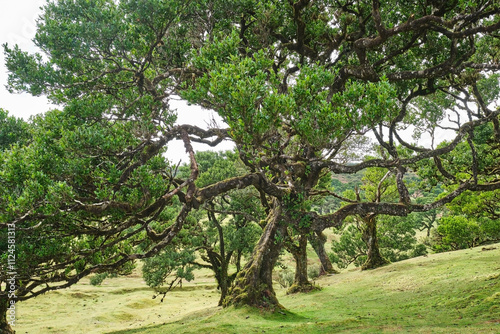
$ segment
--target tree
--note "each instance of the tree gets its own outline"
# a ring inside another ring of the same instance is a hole
[[[260,221],[259,216],[262,216],[262,211],[259,203],[255,201],[255,193],[243,190],[244,191],[236,191],[225,194],[223,199],[215,200],[207,205],[206,211],[208,219],[201,233],[205,233],[202,244],[197,249],[201,251],[202,259],[210,265],[197,264],[200,266],[209,268],[214,272],[221,294],[218,305],[222,306],[224,301],[228,294],[231,285],[237,274],[241,269],[241,263],[243,255],[248,255],[255,244],[262,229],[258,224]],[[231,274],[229,273],[231,260],[235,262],[236,270]]]
[[[6,307],[10,301],[21,301],[50,291],[71,286],[90,273],[119,272],[131,262],[157,254],[180,230],[190,210],[198,204],[191,200],[198,167],[193,163],[191,179],[176,185],[173,171],[163,156],[166,142],[183,137],[187,149],[192,153],[188,129],[195,133],[199,130],[192,127],[171,127],[175,117],[164,98],[167,77],[157,88],[159,93],[144,92],[144,82],[140,74],[148,63],[156,38],[148,28],[136,30],[138,22],[153,14],[147,4],[124,4],[114,7],[102,2],[76,2],[62,4],[48,3],[38,31],[37,44],[45,45],[50,65],[44,66],[41,58],[24,53],[16,47],[12,50],[6,47],[8,65],[14,73],[10,81],[12,89],[27,90],[36,95],[48,94],[55,103],[65,108],[61,111],[53,111],[35,120],[34,138],[28,147],[16,147],[2,155],[0,164],[2,176],[0,219],[1,251],[0,332],[12,332],[11,326],[6,321]],[[167,26],[175,26],[178,11],[166,4],[152,29],[165,32]],[[173,218],[164,213],[174,195],[183,197],[183,205]],[[7,255],[7,235],[15,228],[15,249]],[[6,280],[15,279],[15,295],[4,289]],[[15,255],[15,266],[5,271],[9,255]],[[204,140],[215,132],[200,130],[198,139]],[[64,50],[72,50],[79,54],[68,58]],[[93,54],[87,58],[84,54],[88,51]],[[79,31],[86,35],[77,38]],[[102,70],[108,75],[96,74]],[[80,24],[87,25],[82,31]],[[162,59],[164,66],[169,60]]]
[[[150,259],[146,259],[146,264],[151,263],[151,265],[145,266],[143,270],[146,282],[151,286],[156,288],[166,283],[171,287],[184,278],[192,278],[192,267],[202,267],[212,270],[221,293],[219,304],[221,306],[226,297],[231,284],[237,274],[241,269],[241,261],[243,256],[250,253],[262,228],[257,224],[265,217],[257,191],[248,189],[234,190],[207,202],[199,211],[190,214],[190,224],[185,224],[183,230],[174,242],[178,244],[175,250],[171,244],[158,255]],[[199,165],[200,174],[196,182],[196,186],[207,186],[238,175],[246,171],[235,152],[218,152],[202,151],[196,153],[196,160]],[[184,165],[179,168],[178,176],[182,178],[189,178],[189,166]],[[146,278],[152,273],[158,273],[155,277],[162,278],[149,282]],[[230,275],[230,264],[233,260],[237,269]],[[171,273],[177,273],[172,282],[167,282]],[[199,254],[199,259],[193,254]]]
[[[21,145],[25,144],[29,140],[30,136],[28,129],[29,124],[21,119],[13,117],[8,115],[8,112],[0,108],[0,150],[5,150],[9,149],[12,144],[17,143]]]
[[[145,230],[140,221],[154,217],[156,222],[162,222],[162,217],[154,216],[155,201],[164,194],[159,190],[168,182],[161,173],[169,171],[166,162],[159,156],[136,168],[126,179],[117,176],[117,167],[137,163],[137,158],[119,155],[129,147],[137,144],[131,133],[134,129],[119,122],[112,124],[106,122],[78,127],[78,120],[69,120],[62,112],[54,111],[33,122],[33,139],[29,146],[16,145],[3,152],[0,158],[2,186],[0,190],[1,243],[2,257],[0,279],[3,286],[12,279],[15,293],[11,294],[4,290],[0,292],[0,300],[2,307],[11,301],[22,301],[55,289],[59,289],[72,285],[88,274],[102,272],[122,272],[133,259],[128,257]],[[2,322],[2,330],[7,333],[11,329]]]
[[[314,234],[310,234],[308,237],[309,242],[315,251],[320,261],[321,267],[320,265],[319,276],[328,274],[339,273],[334,269],[328,254],[325,248],[325,245],[327,241],[327,237],[324,233],[320,232],[315,232]]]
[[[182,96],[194,103],[216,110],[231,128],[230,135],[237,145],[246,164],[253,170],[268,173],[286,192],[275,194],[274,210],[252,260],[240,275],[233,290],[233,302],[260,305],[277,304],[271,285],[270,274],[274,261],[263,263],[262,258],[274,258],[278,255],[276,239],[281,242],[286,234],[285,225],[299,226],[306,221],[315,229],[320,230],[358,212],[364,215],[380,214],[405,215],[411,211],[428,211],[452,199],[456,193],[449,193],[439,201],[426,205],[412,204],[403,178],[407,167],[417,162],[430,159],[439,168],[439,156],[453,150],[468,134],[468,129],[478,126],[490,117],[493,124],[498,124],[498,114],[485,104],[479,105],[480,112],[471,116],[467,124],[457,123],[455,139],[437,149],[419,147],[402,140],[398,130],[411,124],[417,125],[419,131],[434,133],[436,126],[445,116],[445,110],[460,102],[457,97],[462,90],[473,91],[484,69],[496,69],[496,59],[476,55],[475,51],[491,41],[489,33],[498,29],[497,9],[492,7],[467,7],[464,3],[455,8],[414,3],[408,5],[356,2],[343,5],[320,2],[299,1],[294,3],[272,2],[246,10],[241,14],[238,31],[226,37],[217,35],[195,55],[193,64],[201,73]],[[323,169],[327,168],[334,173],[351,173],[374,166],[394,169],[399,199],[398,203],[377,203],[356,201],[332,214],[320,217],[293,203],[296,198],[307,200]],[[348,165],[334,161],[346,140],[370,131],[374,134],[382,151],[382,157]],[[475,179],[457,182],[460,192],[466,188],[478,190],[495,189],[498,185],[494,182],[488,185]],[[396,146],[401,145],[411,152],[401,155]],[[473,28],[463,14],[482,28]],[[467,46],[460,42],[466,36],[472,41]],[[448,28],[458,21],[463,23],[461,27]],[[482,92],[476,89],[475,98],[480,99]],[[486,35],[475,34],[476,29],[484,31]],[[476,168],[470,164],[461,164],[466,168]],[[390,13],[407,13],[401,17]],[[439,170],[446,175],[446,167]],[[423,108],[432,104],[435,108]]]
[[[398,197],[397,188],[395,182],[394,170],[387,170],[380,168],[368,168],[365,172],[362,178],[360,187],[355,186],[355,191],[347,191],[343,194],[347,199],[346,204],[355,201],[365,200],[373,203],[388,202],[395,201]],[[361,233],[361,238],[365,244],[364,250],[363,254],[355,254],[354,258],[349,263],[355,261],[362,255],[365,260],[366,260],[361,269],[373,269],[388,263],[388,262],[380,253],[377,231],[378,215],[373,213],[363,215],[355,215],[352,219],[356,229],[349,228],[344,230],[348,234],[352,234],[357,228]],[[343,246],[339,248],[337,243],[333,248],[339,254]],[[347,260],[341,260],[337,258],[337,262],[344,262]]]
[[[142,271],[143,277],[147,285],[157,290],[158,294],[163,294],[162,302],[167,293],[179,285],[182,286],[182,280],[190,281],[194,279],[193,271],[197,267],[191,264],[195,259],[195,255],[188,249],[178,249],[171,244],[163,249],[159,254],[153,257],[145,259]],[[166,283],[167,287],[163,288]],[[153,298],[157,298],[156,294]]]
[[[152,256],[169,244],[184,224],[188,214],[214,198],[236,188],[255,187],[267,212],[265,226],[249,261],[238,275],[225,305],[244,304],[274,308],[280,306],[272,286],[272,272],[290,227],[302,235],[341,225],[346,216],[380,214],[399,216],[431,210],[447,203],[467,190],[478,192],[500,189],[500,183],[481,166],[473,138],[475,129],[486,126],[492,130],[485,145],[493,148],[500,141],[499,111],[488,104],[499,95],[484,84],[500,69],[498,58],[499,9],[494,3],[465,1],[445,2],[356,1],[344,2],[326,0],[272,1],[135,1],[80,0],[48,3],[39,21],[35,41],[45,55],[29,55],[18,48],[5,46],[10,89],[46,95],[63,109],[63,119],[81,121],[80,132],[98,123],[100,131],[127,128],[127,144],[106,152],[105,141],[99,146],[61,145],[60,150],[86,162],[87,170],[104,170],[92,178],[80,177],[79,184],[57,178],[67,192],[66,201],[51,204],[70,219],[70,215],[93,215],[92,233],[111,243],[134,237],[152,240],[149,250],[102,253],[107,265],[89,265],[70,280],[71,284],[94,270],[106,270],[132,260]],[[372,167],[395,170],[398,202],[374,202],[357,200],[329,214],[320,215],[306,204],[324,172],[351,174]],[[216,145],[225,138],[233,141],[249,173],[200,188],[195,185],[199,172],[191,141]],[[428,204],[412,203],[404,179],[408,167],[427,164],[430,178],[447,178],[455,186],[438,200]],[[167,103],[176,95],[194,104],[214,110],[222,117],[228,128],[203,130],[193,126],[175,124],[175,115]],[[182,181],[162,172],[169,168],[160,157],[171,140],[181,137],[190,158],[190,177]],[[23,227],[51,228],[50,218],[39,214],[47,207],[43,200],[32,207],[19,207],[2,221]],[[403,136],[401,130],[416,125],[415,134],[434,134],[447,115],[453,122],[449,141],[438,145],[418,146]],[[339,158],[346,145],[371,133],[381,158],[352,161]],[[183,204],[174,221],[157,221],[174,195]],[[455,162],[455,167],[440,159],[461,146],[471,158]],[[106,233],[104,218],[117,230],[134,229],[129,236]],[[95,186],[83,196],[73,190],[88,184]],[[462,175],[450,178],[450,169],[460,167]],[[75,226],[66,243],[81,232],[81,226]],[[462,106],[466,121],[452,110]],[[79,253],[83,262],[90,254]],[[134,203],[130,208],[121,199]],[[407,150],[403,156],[398,146]],[[475,110],[466,107],[474,102]]]
[[[391,262],[395,262],[427,254],[427,249],[425,245],[417,242],[416,231],[417,226],[414,214],[410,214],[408,217],[380,216],[378,220],[377,231],[379,251],[382,257]],[[354,223],[350,223],[341,230],[338,240],[333,241],[332,247],[333,253],[330,254],[332,261],[341,268],[346,268],[353,263],[357,267],[363,266],[367,261],[367,257],[368,251],[367,246],[362,237],[363,233],[362,227]]]
[[[229,289],[237,274],[241,269],[241,262],[243,255],[248,255],[255,244],[262,229],[259,225],[260,221],[265,217],[258,192],[251,189],[240,189],[227,192],[207,202],[198,214],[199,229],[198,233],[201,237],[201,242],[196,249],[201,252],[201,257],[209,265],[197,264],[200,266],[209,268],[214,272],[221,294],[218,305],[221,306],[228,294]],[[237,153],[227,151],[223,153],[205,152],[197,152],[196,159],[200,166],[200,174],[196,184],[200,186],[209,186],[233,177],[244,175],[247,171],[246,167],[241,163]],[[230,263],[233,258],[237,269],[230,275]],[[202,220],[201,216],[206,216],[207,220]],[[185,174],[190,170],[186,168]]]
[[[371,168],[366,170],[365,174],[362,179],[363,183],[360,190],[364,190],[366,200],[373,202],[393,201],[398,197],[397,188],[395,182],[394,171],[375,168]],[[388,261],[380,254],[377,232],[377,226],[378,216],[374,214],[369,214],[359,217],[363,221],[362,234],[362,238],[367,247],[367,258],[365,263],[363,264],[362,269],[373,269],[388,263]],[[359,193],[356,193],[357,197],[359,197]]]
[[[447,251],[474,247],[483,244],[497,242],[500,238],[500,222],[498,212],[498,207],[499,191],[485,193],[479,193],[465,192],[448,204],[449,214],[439,219],[437,226],[434,230],[430,241],[432,248],[436,251]]]
[[[430,241],[432,248],[436,251],[446,251],[460,249],[500,240],[498,205],[499,191],[495,190],[490,192],[480,192],[464,191],[450,202],[446,204],[446,215],[438,219],[437,227],[432,231]],[[420,165],[419,174],[423,176],[433,184],[439,184],[449,192],[456,189],[456,180],[471,178],[475,180],[481,178],[488,181],[497,181],[498,161],[500,154],[499,146],[495,143],[496,133],[496,124],[492,123],[482,125],[470,130],[468,140],[457,145],[456,149],[442,156],[437,168],[446,169],[446,173],[436,174],[436,169],[424,163]],[[499,89],[496,83],[498,75],[493,74],[473,87],[473,94],[477,94],[480,88],[484,93],[484,97],[476,99],[476,103],[489,104],[495,103],[495,97]],[[466,110],[470,116],[473,111],[467,103],[470,93],[464,90],[455,111]],[[462,167],[467,163],[475,167],[471,171]],[[432,219],[437,219],[432,210],[426,213]],[[429,199],[422,198],[423,202],[429,202]]]

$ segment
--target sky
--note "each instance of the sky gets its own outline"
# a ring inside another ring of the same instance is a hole
[[[25,51],[36,53],[37,49],[32,41],[36,32],[36,21],[41,13],[41,7],[45,4],[46,0],[0,0],[0,45],[7,43],[11,47],[17,44]],[[10,94],[5,87],[7,83],[8,76],[2,47],[0,58],[0,108],[8,111],[10,115],[28,120],[30,116],[41,113],[54,108],[45,97],[34,97],[29,94]],[[206,128],[212,118],[215,118],[218,124],[223,124],[218,116],[209,111],[190,106],[181,101],[172,101],[171,106],[178,111],[178,124],[191,124]],[[168,144],[167,158],[174,163],[190,161],[180,141],[175,141]],[[234,146],[229,142],[223,142],[216,150],[230,150]],[[194,150],[206,150],[213,149],[205,145],[193,143]]]
[[[20,0],[16,1],[4,0],[0,0],[1,7],[0,16],[0,44],[2,45],[6,43],[10,46],[17,44],[24,50],[33,52],[37,49],[31,40],[35,34],[35,22],[40,12],[39,8],[43,5],[45,1],[37,0]],[[10,115],[27,119],[32,115],[41,113],[51,108],[46,98],[42,97],[33,97],[28,94],[11,94],[6,90],[5,86],[7,82],[7,71],[5,67],[5,61],[2,47],[0,58],[0,108],[8,110]]]

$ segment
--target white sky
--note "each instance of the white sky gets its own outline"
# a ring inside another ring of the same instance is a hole
[[[31,40],[35,34],[35,21],[41,11],[39,9],[46,1],[36,0],[19,0],[15,1],[7,0],[0,0],[0,44],[8,43],[10,47],[17,44],[24,50],[34,52],[35,47]],[[46,99],[42,97],[33,97],[28,94],[9,94],[5,87],[7,80],[7,71],[5,67],[5,61],[2,47],[0,58],[0,108],[8,110],[10,115],[27,119],[32,115],[44,112],[50,107]]]
[[[17,43],[23,51],[36,52],[36,47],[32,41],[36,32],[36,21],[41,12],[40,8],[47,2],[44,0],[0,0],[0,45],[7,43],[12,47]],[[20,94],[10,94],[5,87],[7,83],[7,72],[2,46],[0,57],[0,107],[8,111],[10,115],[23,118],[27,120],[31,115],[42,113],[54,107],[50,105],[45,97],[34,97],[26,93]],[[204,128],[213,116],[211,112],[194,107],[190,107],[179,101],[172,101],[171,105],[178,110],[178,124],[193,124]],[[181,142],[177,141],[169,144],[167,157],[176,164],[179,160],[189,161]],[[228,142],[223,142],[216,150],[225,150],[232,149],[233,145]],[[205,150],[210,149],[207,145],[192,144],[196,150]],[[221,124],[220,118],[217,123]]]

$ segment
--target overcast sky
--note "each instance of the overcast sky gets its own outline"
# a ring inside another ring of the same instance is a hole
[[[32,41],[35,35],[36,29],[36,21],[41,12],[40,8],[45,4],[46,0],[0,0],[0,44],[8,43],[11,46],[18,44],[23,50],[31,52],[37,52],[36,47]],[[7,70],[5,67],[5,61],[2,47],[0,59],[0,108],[8,110],[10,115],[23,118],[27,120],[31,115],[42,113],[54,107],[49,104],[46,98],[42,97],[34,97],[28,94],[11,94],[6,90],[5,86],[7,82]],[[213,113],[208,111],[193,107],[188,107],[185,103],[174,101],[170,104],[178,110],[178,124],[191,124],[206,127],[207,123],[214,117]],[[167,155],[170,160],[176,163],[181,159],[184,161],[188,161],[181,142],[179,141],[170,144]],[[217,150],[224,150],[231,149],[233,145],[228,142],[224,142]],[[194,144],[195,149],[200,150],[211,149],[207,146]]]
[[[1,7],[0,14],[0,44],[8,43],[10,47],[17,44],[23,49],[31,52],[35,51],[35,47],[31,40],[32,40],[35,34],[35,22],[40,12],[39,8],[43,5],[45,1],[37,0],[20,0],[16,1],[6,0],[0,0]],[[11,115],[28,119],[31,115],[43,112],[50,108],[46,99],[42,97],[33,97],[28,94],[9,94],[5,87],[7,80],[7,71],[5,67],[5,61],[2,47],[0,59],[0,108],[8,110]]]

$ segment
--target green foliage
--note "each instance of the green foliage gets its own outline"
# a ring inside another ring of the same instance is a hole
[[[342,229],[338,240],[332,240],[332,253],[329,253],[330,260],[340,268],[346,268],[352,263],[359,268],[366,260],[366,245],[362,239],[362,231],[353,224],[349,224],[344,228]]]
[[[100,286],[103,282],[105,279],[109,277],[109,274],[107,273],[98,273],[100,274],[96,274],[90,278],[90,284],[94,286]]]
[[[435,251],[440,252],[474,247],[484,243],[493,242],[499,240],[500,236],[500,224],[499,220],[480,219],[468,218],[464,216],[452,216],[443,217],[438,221],[438,225],[432,236],[431,245]]]
[[[132,274],[132,273],[136,267],[135,263],[133,262],[129,262],[117,270],[106,272],[98,273],[90,277],[90,284],[94,286],[99,286],[108,278],[115,278],[121,275],[128,275]]]
[[[221,152],[201,151],[195,154],[200,172],[195,184],[199,187],[205,187],[227,179],[233,177],[240,175],[244,172],[244,168],[238,160],[239,159],[237,153],[230,151]],[[189,178],[190,170],[188,165],[184,165],[179,168],[179,176],[183,178]]]
[[[248,57],[236,54],[236,45],[241,43],[235,30],[229,37],[218,39],[200,50],[193,58],[194,65],[208,73],[197,81],[197,86],[183,93],[183,97],[193,103],[205,103],[216,109],[230,127],[233,140],[252,150],[256,149],[255,145],[260,146],[267,137],[285,124],[289,124],[296,130],[297,140],[317,149],[327,147],[348,129],[360,130],[364,127],[392,116],[396,110],[395,93],[393,88],[383,76],[377,83],[367,83],[348,80],[345,90],[334,95],[330,103],[328,98],[329,92],[327,88],[332,85],[336,76],[335,72],[316,64],[300,64],[300,71],[289,91],[280,93],[280,88],[283,78],[282,74],[272,70],[271,54],[275,51],[271,48],[262,49]],[[219,101],[225,101],[222,105]]]
[[[377,234],[379,249],[382,256],[391,262],[395,262],[427,254],[427,250],[426,246],[418,242],[416,235],[416,229],[418,225],[417,217],[413,214],[408,217],[402,218],[403,217],[380,216],[377,223]],[[340,232],[337,240],[332,240],[332,253],[329,254],[331,261],[336,264],[340,268],[347,268],[351,263],[357,267],[361,266],[366,261],[367,247],[362,238],[362,232],[363,226],[360,222],[347,224]]]
[[[179,279],[183,279],[190,282],[194,277],[193,271],[196,267],[190,263],[196,259],[193,249],[177,249],[169,247],[162,250],[157,256],[150,258],[144,260],[144,264],[142,270],[142,274],[145,281],[150,287],[159,288],[168,283],[169,278],[173,281]]]
[[[467,191],[463,193],[446,206],[449,211],[448,215],[439,219],[437,228],[433,232],[430,244],[435,251],[444,251],[462,249],[493,242],[500,240],[500,222],[499,207],[500,192],[496,190],[491,192],[478,193]]]
[[[414,214],[412,214],[408,217],[401,217],[381,216],[379,222],[378,227],[379,246],[380,244],[382,256],[392,262],[402,261],[409,258],[421,256],[427,254],[427,250],[426,246],[418,242],[416,235],[416,229],[418,226],[418,217]]]
[[[469,220],[462,216],[448,216],[440,219],[438,223],[437,232],[441,239],[440,244],[433,247],[438,251],[454,250],[473,247],[477,245],[481,237],[481,230],[477,222]]]
[[[294,281],[295,275],[294,271],[289,268],[281,268],[283,269],[277,271],[278,276],[277,278],[278,282],[282,288],[287,288],[293,285]]]
[[[396,199],[398,195],[397,189],[395,181],[395,177],[394,173],[383,168],[368,168],[365,172],[361,180],[362,184],[359,189],[363,191],[363,197],[369,201],[374,202],[380,202],[382,201],[387,202],[392,201]]]
[[[29,132],[29,124],[22,120],[22,119],[9,116],[7,111],[1,108],[0,109],[0,151],[6,150],[10,148],[10,146],[16,143],[22,146],[22,145],[27,144],[32,135]]]
[[[320,275],[320,267],[316,265],[317,266],[308,266],[308,278],[312,280],[313,280],[317,279]]]
[[[136,146],[138,141],[134,134],[135,125],[130,123],[101,121],[96,123],[73,117],[72,112],[53,110],[42,116],[34,117],[30,126],[30,138],[28,145],[14,145],[0,155],[0,218],[2,222],[16,221],[16,264],[20,288],[18,292],[20,298],[29,298],[29,290],[35,288],[42,281],[47,283],[73,280],[91,273],[91,268],[107,268],[105,272],[123,274],[128,273],[130,263],[124,262],[116,264],[117,256],[133,253],[137,239],[141,238],[140,225],[132,223],[120,228],[121,223],[129,221],[126,212],[132,213],[152,203],[153,199],[163,195],[166,182],[162,175],[168,166],[161,156],[154,158],[131,172],[126,181],[124,177],[123,159],[118,156],[130,147]],[[7,243],[1,242],[0,246],[2,263],[7,263],[6,256]],[[6,240],[7,229],[1,228],[0,233],[1,240]],[[128,158],[131,163],[139,159],[132,155]],[[100,274],[96,283],[107,275]],[[163,225],[169,225],[170,221],[164,221]],[[43,283],[45,289],[51,287]]]
[[[283,212],[275,221],[307,231],[316,223],[331,226],[328,219],[314,219],[310,211],[330,189],[324,179],[325,171],[350,174],[365,169],[360,187],[343,193],[358,205],[342,206],[342,217],[359,214],[360,220],[381,212],[400,216],[415,207],[406,204],[406,192],[395,186],[395,174],[413,166],[430,187],[443,184],[450,198],[461,187],[495,190],[498,176],[498,111],[486,108],[499,96],[497,69],[498,60],[498,9],[495,2],[456,1],[442,4],[435,1],[295,1],[76,0],[47,2],[38,21],[35,39],[41,53],[30,54],[15,46],[4,45],[9,90],[46,96],[62,109],[34,119],[28,130],[32,138],[13,145],[12,134],[25,126],[1,113],[2,128],[8,128],[7,140],[1,132],[0,176],[0,234],[5,235],[5,222],[18,223],[21,285],[39,293],[74,282],[97,270],[119,269],[132,259],[152,256],[177,237],[176,251],[161,260],[184,269],[182,251],[195,248],[225,264],[234,254],[247,254],[259,235],[257,223],[265,214],[261,204],[270,212]],[[213,144],[230,138],[239,152],[198,156],[200,173],[196,181],[185,179],[197,174],[194,166],[173,170],[164,157],[169,141],[182,138],[189,152],[189,141]],[[425,133],[432,136],[450,109],[468,112],[468,127],[455,131],[456,140],[439,144],[440,151],[403,142],[397,132],[413,127],[416,139]],[[179,96],[190,103],[216,111],[229,128],[204,130],[196,127],[176,124],[176,113],[168,103]],[[388,223],[387,244],[411,244],[410,226]],[[368,132],[376,134],[375,158],[367,155]],[[494,214],[474,221],[494,231]],[[159,273],[152,284],[158,284],[165,276]],[[339,202],[330,199],[327,203],[338,209]],[[252,185],[258,190],[241,190]]]

